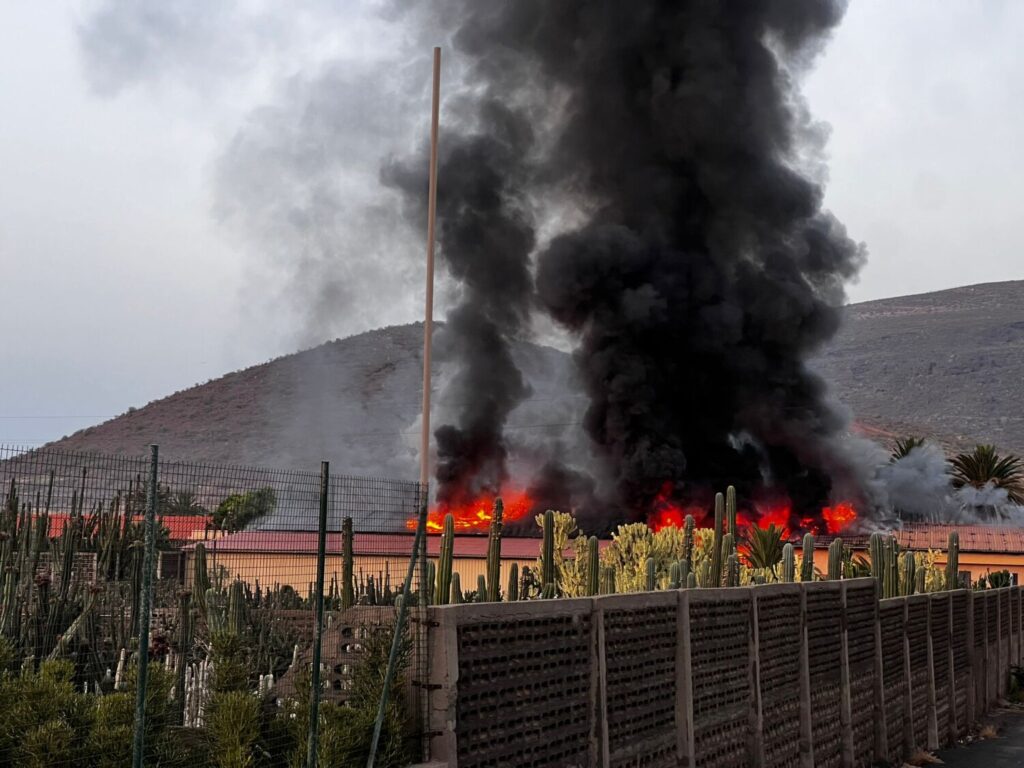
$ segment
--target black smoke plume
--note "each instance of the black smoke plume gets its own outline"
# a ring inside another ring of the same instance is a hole
[[[439,346],[456,365],[456,372],[442,396],[455,412],[455,423],[442,425],[436,431],[438,502],[443,504],[469,500],[481,493],[498,493],[507,477],[508,447],[503,433],[508,415],[530,392],[511,355],[510,341],[521,335],[528,324],[532,287],[529,258],[535,247],[534,226],[522,192],[526,171],[524,160],[533,143],[533,133],[524,116],[492,99],[485,99],[472,117],[476,130],[467,133],[445,132],[439,164],[438,205],[439,256],[461,288],[460,303],[447,314]],[[412,160],[389,163],[384,172],[384,181],[405,191],[416,220],[423,219],[426,157],[419,156]]]
[[[541,156],[508,151],[499,166],[479,162],[482,169],[534,181],[532,192],[542,198],[572,198],[584,214],[536,255],[536,290],[541,306],[576,339],[575,355],[590,401],[584,426],[612,476],[615,499],[627,516],[643,517],[651,499],[670,481],[677,495],[733,482],[743,494],[784,490],[800,511],[819,507],[854,475],[838,445],[846,421],[827,403],[825,385],[804,363],[838,328],[845,281],[856,275],[865,253],[822,206],[823,188],[804,168],[821,139],[800,98],[796,80],[842,17],[844,3],[827,0],[669,1],[636,3],[522,1],[468,4],[455,41],[462,53],[485,61],[490,51],[519,56],[519,67],[492,68],[490,76],[507,85],[510,72],[531,73],[536,111],[557,123]],[[512,261],[521,275],[526,237],[511,259],[495,246],[504,236],[449,220],[448,259],[459,247],[500,266]],[[487,194],[494,216],[479,219],[490,227],[504,227],[503,183],[495,179]],[[450,200],[479,195],[477,174],[445,179]],[[483,292],[467,292],[468,304],[487,312],[495,297]]]

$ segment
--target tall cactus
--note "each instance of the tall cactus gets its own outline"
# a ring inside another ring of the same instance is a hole
[[[729,571],[729,558],[734,555],[735,539],[731,532],[723,534],[721,546],[721,560],[724,565],[723,579],[726,586],[733,586],[728,582],[731,577]],[[716,582],[715,587],[720,585]]]
[[[878,583],[880,595],[881,594],[886,570],[885,558],[886,552],[884,536],[880,533],[876,532],[871,534],[869,541],[869,549],[871,564],[871,573]]]
[[[692,589],[697,588],[698,584],[697,583],[696,574],[692,572],[688,574],[686,584],[686,589]]]
[[[243,584],[240,580],[236,580],[230,585],[228,603],[226,622],[226,630],[230,633],[236,636],[242,636],[245,626]]]
[[[687,514],[685,518],[684,525],[683,558],[691,562],[693,561],[693,551],[694,541],[695,521],[692,515]]]
[[[959,538],[958,533],[954,531],[949,534],[948,542],[947,561],[945,572],[945,586],[947,590],[951,590],[959,588]]]
[[[342,572],[341,603],[343,611],[349,608],[355,603],[354,592],[353,526],[351,517],[345,517],[342,522],[342,551],[343,555]]]
[[[459,572],[453,572],[451,578],[451,604],[461,604],[463,601],[463,595],[460,580]]]
[[[437,579],[435,587],[435,603],[439,605],[447,604],[450,599],[454,549],[454,519],[452,513],[446,513],[443,523],[437,570]],[[487,557],[490,558],[490,550]]]
[[[724,519],[724,497],[720,492],[715,495],[714,510],[714,524],[712,550],[711,555],[710,586],[720,586],[722,579],[722,543]]]
[[[812,533],[808,533],[803,537],[801,571],[801,582],[812,582],[814,577],[814,537]]]
[[[202,542],[198,542],[195,546],[193,558],[193,581],[192,590],[193,598],[201,616],[205,618],[207,613],[206,594],[211,586],[207,563],[206,548]]]
[[[733,538],[733,554],[737,553],[735,548],[739,541],[739,535],[737,527],[737,513],[736,490],[734,486],[729,485],[726,490],[726,514],[728,522],[728,533],[732,534]]]
[[[922,568],[916,570],[915,577],[915,591],[919,594],[924,594],[926,590],[926,576],[927,574],[926,569]]]
[[[679,561],[680,577],[679,575],[680,586],[685,587],[688,581],[688,578],[691,572],[690,560],[685,558]]]
[[[477,591],[476,602],[484,602],[488,601],[488,593],[486,579],[483,574],[478,574],[477,581]]]
[[[501,499],[497,498],[494,503],[492,519],[490,524],[487,557],[487,584],[488,588],[487,599],[492,602],[497,602],[500,598],[500,576],[503,503]]]
[[[793,583],[795,580],[795,554],[793,544],[787,542],[783,548],[783,558],[782,581],[786,583]]]
[[[602,581],[601,594],[614,594],[616,591],[616,578],[615,571],[613,567],[608,566],[603,569],[602,574]]]
[[[591,596],[598,594],[600,589],[599,579],[600,577],[599,570],[600,566],[599,561],[598,540],[594,535],[588,538],[587,559],[587,586],[586,595]]]
[[[556,580],[555,572],[554,549],[554,514],[552,510],[547,510],[543,517],[543,524],[542,567],[541,580],[542,588],[549,584],[554,585]]]
[[[731,587],[740,587],[739,564],[739,560],[738,555],[734,553],[730,553],[727,559],[726,582],[726,586]]]
[[[840,580],[842,576],[843,544],[841,538],[836,538],[829,544],[828,563],[828,580]]]
[[[510,567],[505,599],[510,602],[516,602],[519,598],[519,570],[518,563],[513,562]]]
[[[679,589],[681,585],[681,571],[679,561],[671,563],[669,575],[669,589],[674,590]]]
[[[899,596],[899,548],[895,536],[889,536],[886,545],[886,553],[885,558],[886,572],[884,580],[884,596],[888,598]]]
[[[901,594],[905,596],[913,595],[916,587],[916,559],[913,552],[908,551],[904,554],[903,561],[903,575],[901,581]]]
[[[646,591],[654,591],[656,588],[656,563],[652,557],[648,557],[645,564],[646,570],[646,578],[645,583]]]

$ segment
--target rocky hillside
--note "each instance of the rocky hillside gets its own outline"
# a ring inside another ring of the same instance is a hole
[[[963,287],[949,290],[850,305],[843,329],[815,366],[832,384],[837,395],[866,427],[899,434],[933,435],[949,446],[966,447],[979,441],[992,442],[1004,449],[1024,454],[1024,280]]]
[[[57,447],[137,454],[150,442],[160,443],[162,455],[171,458],[315,469],[326,455],[337,472],[410,477],[416,476],[422,325],[416,324],[372,331],[229,374],[217,380],[175,394],[59,441]],[[851,305],[843,331],[814,365],[832,384],[838,397],[851,408],[864,432],[882,439],[905,434],[931,435],[950,447],[963,447],[978,441],[991,441],[1005,449],[1024,453],[1024,281],[980,285]],[[521,343],[515,354],[534,389],[530,399],[513,414],[510,435],[523,446],[557,437],[573,445],[582,442],[578,426],[584,401],[572,385],[572,366],[568,355],[550,348]],[[438,403],[435,419],[457,404]]]

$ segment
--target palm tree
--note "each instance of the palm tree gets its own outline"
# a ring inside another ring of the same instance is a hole
[[[181,515],[207,515],[208,511],[199,502],[196,494],[190,491],[178,491],[173,494],[165,503],[163,510],[165,514],[174,516]]]
[[[768,570],[777,577],[775,569],[778,563],[782,560],[783,552],[783,529],[772,523],[766,528],[761,528],[755,525],[749,526],[745,539],[746,549],[745,556],[751,568]]]
[[[993,445],[977,445],[973,452],[959,454],[950,461],[954,488],[969,486],[980,489],[990,484],[995,487],[1006,491],[1009,503],[1020,505],[1024,503],[1024,460],[1017,456],[1011,454],[1001,457]]]
[[[900,438],[896,440],[890,456],[890,461],[894,462],[904,458],[913,450],[924,445],[926,441],[922,438],[912,436],[904,438]]]

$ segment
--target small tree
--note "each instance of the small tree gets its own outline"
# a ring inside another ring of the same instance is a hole
[[[978,445],[972,452],[959,454],[950,461],[954,487],[961,488],[968,486],[980,489],[990,485],[1006,491],[1008,501],[1013,504],[1024,504],[1024,460],[1014,455],[1000,456],[993,445]]]
[[[216,529],[233,532],[242,530],[255,520],[271,513],[276,505],[276,494],[272,488],[267,487],[253,491],[233,494],[225,498],[213,513],[213,524]]]

